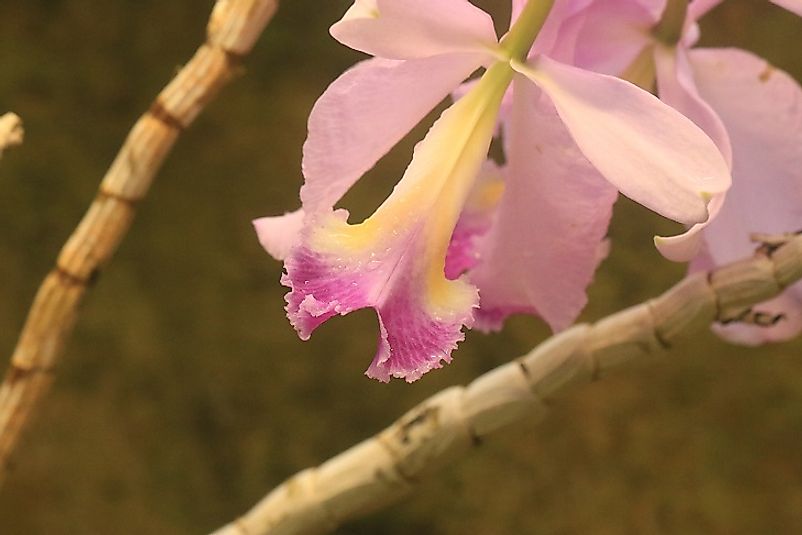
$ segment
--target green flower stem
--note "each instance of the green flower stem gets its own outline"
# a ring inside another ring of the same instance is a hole
[[[502,49],[508,53],[511,59],[524,62],[538,34],[542,28],[554,4],[554,0],[530,0],[521,13],[518,19],[501,42]]]
[[[688,4],[688,0],[668,0],[664,11],[660,21],[655,27],[653,31],[655,38],[667,45],[672,47],[676,45],[682,37],[683,29],[687,16]]]

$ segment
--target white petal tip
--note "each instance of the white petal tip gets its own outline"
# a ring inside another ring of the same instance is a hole
[[[676,254],[677,252],[673,246],[673,241],[669,238],[661,236],[653,236],[653,242],[655,247],[662,256],[668,260],[674,262],[681,262],[688,260],[681,255]]]
[[[653,241],[656,248],[661,255],[668,260],[674,262],[687,262],[696,257],[699,252],[701,244],[701,233],[698,231],[703,227],[699,226],[681,235],[668,237],[658,236],[654,236]]]

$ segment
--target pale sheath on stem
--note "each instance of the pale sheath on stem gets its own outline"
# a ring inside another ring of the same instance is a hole
[[[760,239],[765,242],[755,257],[690,276],[659,297],[616,313],[591,325],[579,324],[553,337],[528,354],[481,376],[468,385],[450,387],[422,402],[383,431],[314,468],[303,470],[277,487],[240,518],[218,530],[211,535],[299,535],[331,532],[347,521],[401,499],[438,469],[462,456],[485,437],[525,418],[543,417],[548,404],[558,398],[567,387],[599,378],[612,368],[633,359],[666,352],[675,342],[717,322],[761,317],[752,307],[779,294],[782,290],[802,278],[802,235]]]
[[[101,183],[97,194],[88,211],[59,254],[56,264],[39,288],[12,357],[10,366],[0,387],[0,480],[6,474],[9,459],[32,412],[52,380],[52,371],[63,351],[77,317],[78,307],[84,294],[123,239],[133,219],[138,203],[144,199],[155,176],[183,129],[187,128],[221,88],[230,81],[244,58],[250,51],[277,8],[278,0],[217,0],[208,23],[206,40],[191,59],[157,97],[151,107],[135,124]]]

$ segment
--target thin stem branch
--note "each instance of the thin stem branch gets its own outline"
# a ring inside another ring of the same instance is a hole
[[[0,479],[6,474],[9,459],[36,405],[52,381],[52,371],[63,351],[77,317],[78,306],[87,290],[119,245],[132,222],[137,206],[145,197],[155,176],[182,131],[188,128],[202,110],[233,77],[244,58],[250,51],[277,8],[278,0],[217,0],[208,23],[206,41],[157,97],[149,109],[135,124],[101,183],[97,194],[86,214],[61,251],[55,266],[46,277],[34,300],[0,389]]]
[[[526,355],[482,375],[468,385],[448,388],[419,404],[385,430],[320,465],[298,473],[272,491],[243,516],[212,535],[295,535],[331,532],[345,521],[399,500],[439,468],[458,459],[488,435],[522,420],[544,416],[547,407],[570,386],[597,379],[610,369],[633,359],[667,352],[676,341],[709,326],[713,322],[749,317],[750,308],[776,295],[802,277],[802,236],[783,236],[781,245],[772,239],[751,259],[724,266],[710,273],[693,274],[656,299],[631,307],[593,324],[579,324],[551,338]]]

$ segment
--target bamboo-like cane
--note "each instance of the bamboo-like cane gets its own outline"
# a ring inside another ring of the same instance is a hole
[[[155,176],[181,132],[190,125],[206,105],[233,76],[244,58],[250,51],[277,8],[278,0],[217,0],[208,23],[206,41],[157,97],[149,109],[135,124],[101,183],[97,195],[82,220],[61,251],[54,268],[46,277],[35,298],[22,331],[0,390],[0,480],[6,472],[9,458],[32,411],[52,380],[51,372],[63,350],[76,319],[78,306],[85,292],[115,251],[132,222],[137,204],[144,199]]]
[[[382,432],[314,468],[305,469],[276,488],[239,519],[218,530],[213,535],[298,535],[330,532],[349,519],[384,506],[408,494],[414,486],[447,463],[455,461],[482,438],[521,419],[543,416],[546,406],[571,385],[586,382],[627,361],[668,350],[674,342],[717,321],[729,321],[750,316],[751,307],[778,294],[784,288],[802,278],[802,236],[786,236],[779,240],[767,240],[754,258],[728,265],[711,272],[692,275],[656,299],[624,310],[591,325],[577,325],[553,337],[523,357],[488,372],[464,387],[451,387],[422,402]],[[750,317],[761,318],[759,312]]]
[[[24,131],[22,126],[22,122],[19,116],[11,112],[0,116],[0,157],[7,148],[19,145],[23,142]]]

